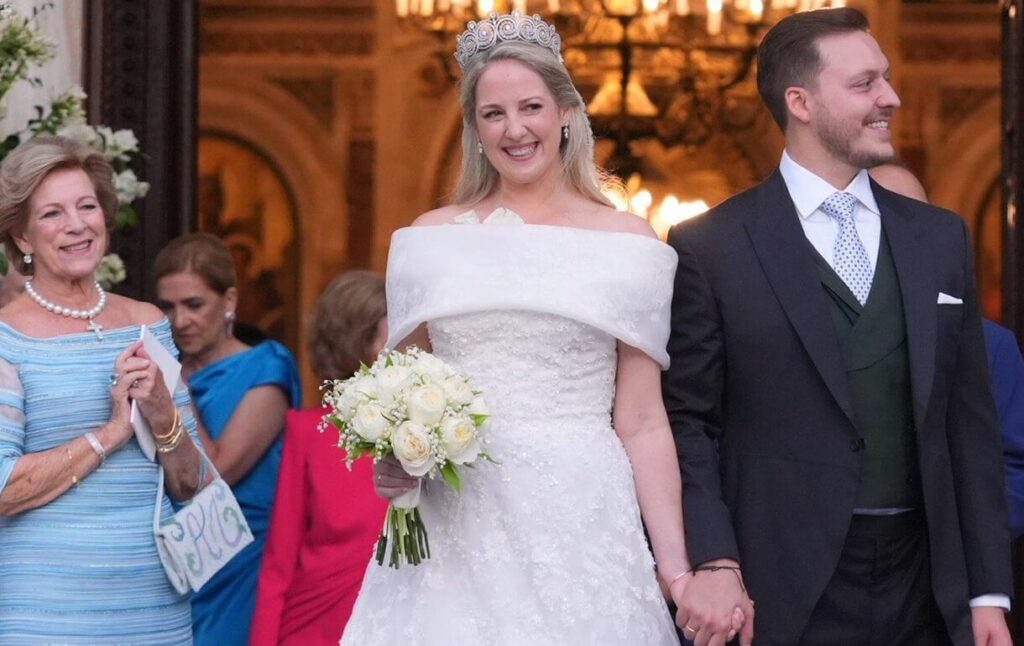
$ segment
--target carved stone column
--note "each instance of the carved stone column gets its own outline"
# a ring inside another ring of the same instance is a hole
[[[171,239],[192,229],[195,218],[197,71],[197,0],[89,0],[87,8],[87,41],[86,84],[90,120],[118,128],[131,128],[138,137],[141,149],[148,157],[135,168],[136,174],[151,185],[148,196],[135,204],[141,222],[132,231],[115,234],[113,247],[125,261],[128,278],[116,291],[150,301],[156,292],[151,268],[156,254]]]

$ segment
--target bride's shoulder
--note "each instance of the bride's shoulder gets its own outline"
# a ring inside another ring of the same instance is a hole
[[[644,219],[628,212],[619,211],[613,208],[605,206],[600,206],[590,215],[593,228],[604,231],[618,233],[629,233],[657,239],[657,235],[649,223]]]
[[[457,216],[472,210],[463,205],[448,205],[424,213],[419,216],[412,222],[410,226],[432,226],[452,223]]]

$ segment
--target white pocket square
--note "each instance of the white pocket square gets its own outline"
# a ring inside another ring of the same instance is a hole
[[[956,305],[963,304],[963,300],[959,298],[949,295],[940,291],[938,294],[937,304],[949,304]]]

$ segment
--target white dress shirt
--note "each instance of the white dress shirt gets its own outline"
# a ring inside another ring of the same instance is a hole
[[[839,231],[839,222],[820,209],[821,204],[834,193],[840,190],[792,160],[784,151],[779,168],[790,195],[800,216],[800,223],[808,240],[834,270],[833,250]],[[851,194],[858,200],[852,213],[857,232],[867,253],[872,269],[876,267],[881,234],[880,212],[871,189],[868,172],[862,168],[843,191]]]
[[[805,236],[818,252],[834,269],[833,250],[839,231],[839,222],[820,209],[821,204],[838,189],[796,162],[784,150],[779,169],[789,193],[797,210]],[[881,224],[880,211],[872,191],[867,170],[861,169],[847,187],[842,190],[853,195],[857,200],[853,214],[856,228],[874,271],[876,266],[881,236]],[[970,607],[1000,607],[1007,611],[1011,608],[1009,596],[1002,594],[986,594],[970,600]]]

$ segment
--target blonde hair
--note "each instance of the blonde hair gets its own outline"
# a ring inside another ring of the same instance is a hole
[[[568,110],[569,139],[562,139],[560,149],[564,176],[568,183],[585,197],[604,205],[613,205],[601,192],[602,186],[609,181],[604,172],[594,162],[594,144],[584,101],[572,82],[567,69],[551,51],[539,45],[518,41],[505,41],[473,56],[464,69],[460,87],[460,97],[463,120],[462,146],[463,152],[461,169],[452,200],[459,204],[473,204],[490,195],[497,185],[499,174],[486,156],[478,152],[477,144],[479,137],[475,122],[477,85],[483,72],[492,61],[513,60],[525,64],[539,75],[552,95],[559,109]]]
[[[89,178],[104,216],[108,246],[119,205],[111,166],[103,154],[86,145],[65,137],[41,136],[22,143],[6,156],[0,166],[0,241],[4,244],[7,256],[14,268],[23,275],[30,276],[34,274],[33,265],[24,262],[23,255],[15,244],[14,237],[24,232],[28,222],[29,206],[32,196],[49,174],[57,170],[70,169],[82,170]]]

